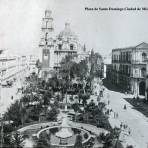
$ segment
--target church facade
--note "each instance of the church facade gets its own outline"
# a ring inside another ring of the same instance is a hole
[[[42,51],[42,75],[45,79],[46,78],[50,77],[50,75],[54,70],[58,70],[60,68],[60,64],[63,58],[67,55],[76,55],[77,59],[76,60],[77,62],[84,59],[85,57],[89,56],[89,54],[86,50],[85,46],[82,46],[79,42],[78,38],[72,30],[71,31],[70,25],[69,23],[65,23],[65,27],[63,31],[61,31],[55,38],[53,34],[54,34],[53,19],[51,15],[51,11],[47,10],[45,12],[45,16],[42,21],[42,34],[41,41],[39,45]]]

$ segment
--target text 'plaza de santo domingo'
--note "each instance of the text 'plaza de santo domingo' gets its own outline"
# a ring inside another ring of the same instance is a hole
[[[65,27],[63,31],[62,31],[55,37],[53,37],[54,30],[53,23],[53,19],[51,15],[51,11],[50,10],[46,10],[45,12],[45,16],[42,21],[42,35],[41,40],[39,46],[41,47],[42,51],[42,77],[47,78],[49,78],[52,73],[53,70],[57,70],[60,68],[60,64],[63,58],[65,58],[66,55],[75,55],[75,61],[78,62],[86,58],[90,54],[86,51],[85,44],[83,47],[79,42],[77,36],[71,30],[70,25],[69,23],[65,23]]]

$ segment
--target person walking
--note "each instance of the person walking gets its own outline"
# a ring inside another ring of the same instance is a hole
[[[116,113],[116,118],[118,118],[118,113]]]
[[[129,131],[128,132],[130,136],[131,134],[131,129],[129,127]]]
[[[110,104],[110,100],[108,100],[108,106]]]
[[[121,121],[120,127],[122,130],[122,126],[123,126]]]
[[[127,109],[126,104],[125,104],[123,108],[125,111]]]

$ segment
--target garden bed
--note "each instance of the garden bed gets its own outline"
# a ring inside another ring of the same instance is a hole
[[[140,112],[146,116],[147,118],[148,116],[148,105],[146,101],[145,100],[145,99],[136,100],[129,98],[123,98],[130,103],[133,107],[133,109],[134,109]]]

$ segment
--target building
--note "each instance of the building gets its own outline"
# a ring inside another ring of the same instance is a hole
[[[20,56],[12,55],[12,54],[10,55],[7,50],[0,50],[0,80],[3,85],[4,82],[4,85],[7,81],[11,81],[13,80],[18,78],[16,77],[21,77],[26,76],[30,73],[29,69],[30,65],[29,66],[28,56]]]
[[[53,26],[53,19],[51,15],[51,11],[46,10],[45,12],[45,16],[42,20],[42,35],[41,40],[39,46],[42,50],[42,73],[43,77],[47,77],[52,69],[53,67],[54,56],[53,58],[54,47],[53,34],[54,29]]]
[[[135,95],[136,96],[141,95],[145,96],[146,76],[146,60],[148,56],[148,44],[144,42],[140,44],[139,45],[125,48],[112,49],[112,63],[109,70],[106,71],[108,71],[107,74],[112,83],[121,88],[122,90],[127,91]]]
[[[61,62],[63,58],[67,55],[75,55],[77,58],[74,60],[77,61],[77,62],[85,58],[85,56],[89,56],[87,55],[90,53],[86,52],[86,48],[85,46],[81,46],[77,37],[73,31],[71,30],[70,25],[69,23],[65,23],[65,28],[55,37],[53,37],[54,28],[53,25],[53,19],[51,15],[51,11],[47,10],[45,12],[45,16],[43,19],[42,24],[43,22],[42,32],[43,36],[39,45],[41,47],[42,51],[42,75],[44,78],[48,78],[52,72],[54,70],[58,70],[60,67]],[[83,58],[82,56],[83,54]]]
[[[38,57],[34,55],[29,55],[28,57],[29,59],[28,60],[29,64],[28,62],[29,68],[30,73],[34,73],[32,72],[37,73],[38,70],[37,69],[36,62],[37,64]]]
[[[104,70],[103,75],[104,78],[107,78],[107,73],[109,72],[111,63],[111,54],[103,56],[104,69],[103,67]],[[108,71],[107,72],[107,70],[108,70]]]

